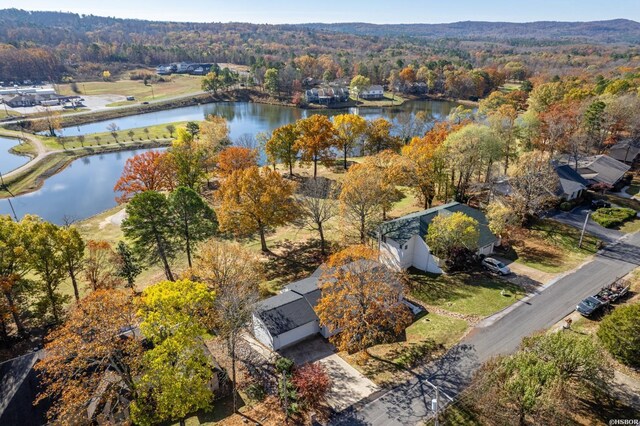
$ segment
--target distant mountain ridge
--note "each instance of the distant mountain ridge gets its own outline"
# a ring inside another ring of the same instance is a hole
[[[578,22],[542,21],[523,23],[475,21],[468,21],[439,24],[373,24],[356,22],[352,23],[337,23],[333,24],[317,23],[300,24],[296,26],[319,31],[327,31],[370,36],[406,36],[424,38],[450,38],[488,40],[515,39],[582,39],[607,43],[628,42],[635,43],[640,42],[640,23],[626,19],[616,19],[600,21]]]

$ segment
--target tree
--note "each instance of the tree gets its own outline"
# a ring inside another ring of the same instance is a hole
[[[233,147],[228,147],[219,152],[217,156],[217,170],[220,175],[224,177],[229,176],[233,171],[242,170],[258,165],[258,152],[253,149],[243,147],[231,146]]]
[[[204,121],[201,122],[199,126],[198,143],[205,151],[209,157],[211,157],[225,147],[230,145],[229,132],[230,131],[226,119],[220,116],[212,114],[209,114]]]
[[[85,244],[76,227],[67,227],[59,230],[59,238],[60,246],[64,260],[65,265],[73,286],[75,299],[79,301],[79,290],[77,280],[77,273],[82,269],[85,249]]]
[[[466,249],[475,252],[478,246],[479,234],[479,225],[477,221],[461,212],[456,212],[450,215],[438,215],[432,219],[428,227],[426,238],[426,242],[433,254],[442,259],[449,259],[456,249]]]
[[[513,209],[521,224],[526,223],[530,218],[538,215],[542,212],[556,200],[555,192],[559,185],[559,179],[553,167],[550,163],[548,155],[538,151],[533,151],[522,154],[515,165],[514,170],[509,181],[512,189],[510,200]]]
[[[297,121],[296,126],[299,136],[294,146],[301,152],[301,157],[303,161],[311,161],[314,165],[314,178],[317,178],[317,165],[318,161],[325,161],[332,157],[331,148],[334,144],[336,134],[332,123],[325,115],[315,114],[311,116]]]
[[[355,75],[352,79],[350,83],[350,91],[356,93],[356,100],[359,100],[359,96],[362,90],[366,90],[371,84],[370,78],[360,75]]]
[[[326,399],[327,393],[331,387],[331,379],[323,365],[317,362],[306,364],[301,367],[294,370],[292,381],[295,388],[299,400],[309,409],[317,409]]]
[[[278,160],[284,163],[288,166],[290,176],[293,176],[293,165],[298,157],[300,149],[299,145],[296,142],[300,136],[297,127],[295,123],[291,123],[277,128],[273,132],[271,138],[266,142],[265,149],[268,161],[274,165]]]
[[[105,81],[110,81],[111,79],[111,74],[109,70],[104,70],[102,73],[102,79]]]
[[[45,348],[47,356],[38,362],[35,367],[42,381],[42,392],[38,397],[38,401],[49,397],[53,404],[48,414],[50,419],[62,423],[91,422],[87,417],[87,406],[96,398],[99,406],[111,404],[118,407],[120,394],[127,398],[136,399],[136,387],[134,380],[139,371],[139,362],[142,349],[139,339],[128,337],[122,330],[130,330],[137,323],[135,315],[137,309],[130,290],[98,290],[81,299],[71,310],[65,323],[47,336]]]
[[[56,137],[56,131],[62,129],[61,120],[61,115],[60,111],[53,110],[49,107],[42,107],[39,114],[42,118],[32,123],[32,129],[37,132],[44,131],[48,131],[50,137]]]
[[[116,247],[116,254],[115,258],[116,270],[116,276],[127,281],[128,288],[133,288],[135,283],[135,279],[141,272],[141,268],[134,257],[133,253],[124,241],[119,241]]]
[[[178,128],[177,132],[177,136],[169,150],[169,156],[175,170],[175,175],[179,186],[184,186],[196,190],[200,190],[200,185],[206,177],[206,170],[207,152],[200,146],[196,142],[194,135],[184,128]]]
[[[115,254],[108,241],[100,240],[89,240],[86,245],[87,247],[87,254],[84,266],[84,273],[85,277],[93,289],[93,290],[114,288],[119,283],[116,275],[114,262]]]
[[[516,224],[515,216],[512,208],[498,201],[492,201],[487,207],[486,215],[488,222],[489,229],[496,235],[504,239],[507,230]]]
[[[632,304],[632,305],[617,307],[613,312],[606,316],[600,325],[597,333],[598,337],[608,351],[618,360],[625,364],[635,368],[640,367],[640,304]]]
[[[284,179],[278,172],[265,168],[254,167],[233,172],[221,185],[215,196],[220,206],[216,212],[220,225],[220,230],[230,232],[238,236],[249,236],[258,232],[260,237],[262,252],[268,252],[265,236],[267,231],[278,226],[284,225],[293,219],[297,213],[294,197],[295,184]]]
[[[274,68],[270,68],[265,71],[264,77],[264,86],[266,90],[270,95],[275,96],[278,94],[280,89],[279,84],[279,70]]]
[[[337,137],[336,140],[336,146],[343,151],[344,159],[344,169],[347,170],[347,161],[348,153],[352,151],[358,141],[364,136],[367,129],[367,120],[356,114],[340,114],[333,117],[333,122]]]
[[[231,359],[232,367],[232,375],[234,412],[237,408],[236,394],[237,384],[236,375],[237,347],[242,330],[250,323],[256,304],[259,299],[258,288],[259,284],[262,280],[262,265],[252,254],[238,244],[234,243],[219,242],[212,239],[203,245],[196,262],[196,266],[193,271],[197,278],[206,284],[216,294],[215,305],[216,316],[215,321],[217,332],[226,343],[227,351]]]
[[[168,154],[156,151],[147,151],[127,159],[121,176],[114,187],[114,191],[120,192],[123,194],[116,198],[119,203],[123,203],[129,200],[136,194],[145,191],[159,191],[172,190],[174,186],[173,178],[174,170]]]
[[[202,78],[201,85],[202,90],[213,94],[217,94],[217,91],[222,87],[224,83],[222,78],[212,71],[207,74]]]
[[[175,218],[177,231],[176,233],[183,242],[186,251],[189,268],[192,266],[192,250],[194,245],[212,236],[217,228],[217,223],[214,211],[205,202],[196,192],[189,188],[183,187],[179,187],[169,195],[169,204]]]
[[[127,133],[127,134],[132,142],[134,140],[135,132],[133,130],[129,130]]]
[[[336,192],[331,181],[327,179],[308,179],[303,184],[298,199],[298,203],[301,215],[304,225],[312,230],[317,231],[319,235],[322,256],[326,254],[325,228],[327,222],[337,215],[337,207]]]
[[[364,149],[371,154],[375,154],[385,150],[399,151],[402,142],[396,137],[391,135],[392,124],[384,118],[380,117],[368,123],[366,131],[366,135]]]
[[[494,112],[489,115],[489,122],[492,129],[501,142],[501,144],[504,148],[502,155],[504,159],[504,173],[507,173],[510,160],[516,157],[516,144],[518,133],[518,127],[516,124],[516,120],[518,116],[517,110],[511,105],[502,105]]]
[[[366,349],[377,344],[394,341],[412,322],[412,316],[409,310],[401,301],[403,290],[400,280],[388,269],[377,262],[378,252],[365,246],[356,246],[346,249],[346,253],[339,253],[331,257],[328,262],[329,269],[320,279],[321,297],[315,309],[320,320],[320,325],[328,328],[330,332],[340,331],[329,339],[340,349],[351,353]]]
[[[169,263],[175,256],[179,246],[175,234],[174,226],[175,221],[167,198],[161,193],[154,191],[147,191],[135,195],[126,207],[127,217],[122,223],[122,227],[125,237],[131,240],[134,252],[140,259],[150,264],[161,262],[167,279],[173,281],[173,275]]]
[[[33,272],[39,277],[41,290],[44,294],[42,298],[38,300],[38,310],[44,314],[50,310],[55,323],[60,323],[63,314],[62,310],[66,297],[59,293],[58,289],[63,280],[66,270],[65,258],[61,249],[59,228],[55,225],[35,219],[29,225],[29,229],[31,245],[29,251],[29,262]]]
[[[165,126],[166,130],[170,133],[170,137],[173,138],[173,135],[176,130],[176,129],[175,125],[171,124],[169,124]]]
[[[26,334],[26,329],[22,320],[22,309],[20,305],[20,297],[24,289],[24,276],[30,271],[29,254],[29,249],[31,245],[30,234],[31,222],[38,219],[32,216],[27,215],[19,222],[14,222],[9,215],[0,215],[0,290],[5,300],[2,318],[3,324],[6,329],[5,317],[11,316],[19,335],[22,336]]]
[[[110,133],[114,139],[116,143],[118,142],[117,138],[118,134],[117,132],[120,130],[116,123],[112,123],[107,126],[107,129]]]

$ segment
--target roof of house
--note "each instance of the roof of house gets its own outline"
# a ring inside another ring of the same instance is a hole
[[[619,161],[624,162],[633,162],[637,157],[640,153],[640,140],[627,139],[620,142],[612,146],[609,150],[609,156]]]
[[[34,352],[0,363],[0,424],[11,424],[42,424],[46,418],[45,414],[49,404],[48,400],[33,406],[34,399],[41,390],[39,381],[33,369],[34,364],[42,357],[42,351]]]
[[[383,91],[383,86],[379,85],[372,85],[363,90],[365,92],[379,91]]]
[[[558,175],[560,183],[560,191],[566,195],[570,195],[581,190],[585,190],[590,183],[584,178],[569,165],[560,165],[555,168],[556,172]]]
[[[426,236],[429,225],[435,216],[443,214],[446,215],[461,212],[477,220],[479,224],[479,236],[478,247],[484,247],[497,241],[497,237],[491,232],[488,226],[488,221],[483,212],[463,204],[456,202],[452,202],[408,215],[402,217],[397,219],[385,222],[379,226],[380,236],[392,239],[400,244],[404,244],[412,237],[417,235],[423,238]]]
[[[585,179],[593,181],[593,183],[605,183],[611,185],[615,185],[625,174],[631,167],[607,155],[602,154],[599,155],[588,157],[578,161],[578,173]]]

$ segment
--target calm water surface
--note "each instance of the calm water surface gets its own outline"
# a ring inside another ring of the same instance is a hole
[[[0,137],[0,173],[6,173],[11,171],[27,163],[30,159],[29,157],[25,156],[16,155],[9,152],[10,148],[19,144],[19,140],[15,139],[7,138]]]

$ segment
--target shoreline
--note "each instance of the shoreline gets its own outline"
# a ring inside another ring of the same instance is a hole
[[[163,140],[152,140],[136,142],[127,144],[111,145],[105,145],[101,147],[87,147],[79,149],[56,151],[52,151],[41,159],[20,173],[4,180],[5,184],[14,196],[24,195],[39,190],[43,185],[46,179],[62,171],[74,161],[80,158],[93,155],[103,154],[141,149],[148,149],[166,147],[171,144],[171,139]],[[11,198],[11,195],[6,191],[0,191],[0,199]]]

